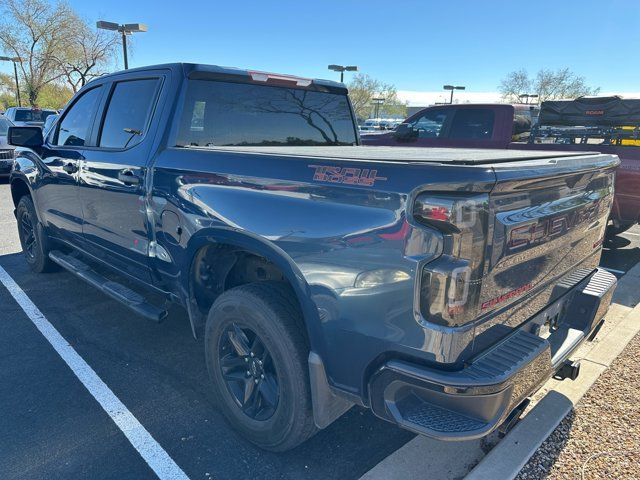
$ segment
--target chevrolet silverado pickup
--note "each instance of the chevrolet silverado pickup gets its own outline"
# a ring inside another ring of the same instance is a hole
[[[611,211],[609,234],[617,234],[640,222],[640,100],[615,97],[578,98],[571,101],[554,101],[542,102],[541,108],[525,104],[464,104],[438,105],[426,108],[410,117],[394,132],[379,134],[366,133],[361,136],[363,144],[370,145],[466,148],[488,148],[569,151],[595,151],[619,156],[621,164],[616,173],[614,203]]]
[[[193,335],[203,343],[204,357],[219,409],[246,438],[263,448],[278,451],[291,449],[356,405],[370,407],[377,416],[420,434],[450,441],[482,437],[519,414],[526,399],[551,376],[576,378],[579,366],[569,358],[578,345],[596,333],[611,300],[617,279],[597,266],[614,191],[615,156],[595,153],[498,150],[432,149],[361,146],[345,86],[333,82],[214,66],[167,64],[120,72],[95,79],[80,90],[45,137],[39,127],[11,127],[8,141],[18,149],[10,186],[25,260],[35,273],[62,267],[144,317],[160,322],[173,302],[186,308]]]

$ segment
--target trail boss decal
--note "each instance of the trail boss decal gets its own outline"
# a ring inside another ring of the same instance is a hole
[[[313,180],[334,183],[339,183],[352,185],[373,186],[376,181],[383,181],[388,178],[377,176],[378,170],[363,169],[351,167],[324,166],[318,165],[309,165],[309,168],[314,169],[314,173]]]

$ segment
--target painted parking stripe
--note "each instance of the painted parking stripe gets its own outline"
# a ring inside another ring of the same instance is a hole
[[[626,274],[626,271],[619,270],[605,267],[599,267],[609,272],[613,273],[624,274],[622,275]]]
[[[188,477],[151,435],[92,369],[61,335],[4,269],[0,266],[0,281],[19,305],[36,327],[48,341],[80,381],[110,417],[149,466],[161,480],[188,480]]]

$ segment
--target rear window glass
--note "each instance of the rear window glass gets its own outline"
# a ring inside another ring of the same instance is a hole
[[[292,88],[202,80],[190,80],[188,88],[177,143],[182,146],[249,146],[318,145],[353,145],[356,141],[354,126],[348,101],[345,95]]]
[[[493,127],[495,115],[493,110],[484,108],[482,109],[473,109],[461,109],[456,112],[450,129],[449,138],[456,139],[491,139],[493,132]]]
[[[26,122],[44,122],[47,116],[56,113],[52,111],[34,110],[16,110],[15,115],[15,121]]]

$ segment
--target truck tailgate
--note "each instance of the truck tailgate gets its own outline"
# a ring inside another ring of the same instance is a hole
[[[474,350],[479,351],[495,341],[562,295],[592,272],[599,263],[601,249],[614,192],[614,173],[619,161],[614,155],[583,155],[585,156],[505,163],[493,166],[496,176],[496,183],[489,197],[488,237],[483,275],[478,304],[478,315],[488,320],[478,323]]]

